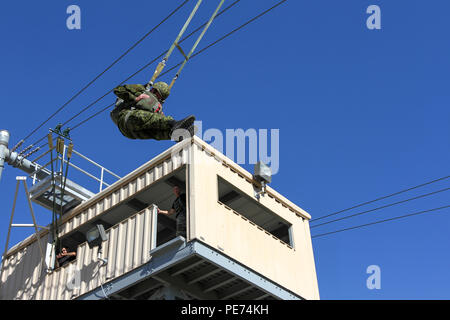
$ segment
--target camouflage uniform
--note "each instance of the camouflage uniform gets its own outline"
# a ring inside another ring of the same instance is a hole
[[[143,139],[170,140],[172,128],[175,121],[171,116],[165,116],[162,112],[162,104],[153,93],[146,90],[145,86],[137,84],[135,85],[127,85],[119,86],[114,89],[114,93],[118,98],[116,102],[116,106],[110,115],[113,121],[118,127],[122,134],[126,137],[132,139]],[[147,94],[150,98],[141,100],[137,103],[135,99],[142,94]],[[162,93],[163,99],[167,98],[169,91]],[[155,83],[154,88],[159,87]]]

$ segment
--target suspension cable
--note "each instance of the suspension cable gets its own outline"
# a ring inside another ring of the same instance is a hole
[[[131,51],[157,29],[172,16],[188,2],[191,0],[185,0],[165,18],[142,37],[128,49],[118,58],[103,71],[92,80],[65,103],[60,107],[43,122],[39,125],[23,139],[20,141],[25,141],[50,120],[76,98],[96,81],[104,74],[109,70],[127,55]]]
[[[215,45],[220,42],[224,40],[230,36],[243,28],[271,11],[282,4],[288,0],[282,0],[270,8],[261,13],[255,17],[249,20],[240,26],[213,42],[208,45],[191,56],[191,59],[199,55]],[[88,118],[82,121],[73,127],[72,126],[72,130],[78,127],[105,111],[109,108],[115,104],[111,104],[96,113]],[[182,61],[165,72],[159,76],[162,76],[173,70],[181,65],[182,65],[183,61]]]
[[[111,93],[112,93],[114,89],[111,89],[99,98],[80,111],[62,124],[64,126],[71,121],[95,105],[101,100],[103,99]],[[147,68],[152,64],[164,56],[169,51],[165,51],[142,67],[131,75],[122,81],[119,85],[123,84],[140,73]],[[206,22],[200,26],[193,31],[178,42],[180,44],[191,37],[201,29],[206,26],[207,22]],[[227,7],[217,14],[216,18],[217,18],[229,10],[242,0],[236,0]],[[35,145],[45,139],[46,135],[32,144]],[[115,104],[111,104],[111,105],[101,110],[103,111],[97,113],[96,115],[106,110]],[[72,130],[80,125],[79,124],[72,128]],[[92,115],[89,119],[93,118]],[[169,70],[170,71],[173,69]]]

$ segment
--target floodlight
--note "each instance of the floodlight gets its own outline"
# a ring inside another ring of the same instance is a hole
[[[254,175],[255,179],[262,183],[264,182],[264,184],[272,182],[271,181],[272,175],[271,168],[262,162],[260,161],[255,164],[254,171]]]
[[[262,162],[260,161],[255,164],[254,170],[254,174],[253,176],[255,180],[261,184],[261,189],[257,191],[255,191],[255,196],[258,200],[259,199],[261,194],[264,194],[266,191],[266,184],[270,183],[272,178],[272,175],[271,168]]]
[[[107,236],[103,226],[104,225],[98,224],[96,226],[92,228],[86,233],[86,237],[88,242],[89,247],[92,249],[92,248],[97,246],[101,246],[102,242],[107,240]]]

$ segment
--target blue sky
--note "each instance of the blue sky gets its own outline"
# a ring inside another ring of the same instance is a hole
[[[299,1],[289,0],[275,10],[193,59],[184,70],[165,106],[165,112],[178,119],[194,113],[206,129],[280,129],[280,170],[273,178],[272,187],[310,213],[314,218],[448,175],[450,155],[450,93],[448,86],[450,44],[448,40],[448,15],[450,3],[444,0],[396,0]],[[2,108],[0,127],[11,131],[11,146],[23,138],[169,13],[180,1],[117,1],[62,0],[55,2],[5,2],[0,12],[1,57],[0,61]],[[449,231],[450,209],[313,239],[313,244],[321,299],[448,299],[450,280]],[[125,175],[172,145],[170,141],[132,141],[123,137],[105,112],[71,133],[76,149],[120,175]],[[168,48],[187,15],[189,8],[185,7],[109,71],[26,142],[31,143],[45,135],[49,128],[69,118]],[[313,229],[315,234],[448,205],[448,191],[439,194]],[[218,19],[200,45],[200,49],[277,2],[270,0],[242,0],[238,5]],[[23,173],[7,165],[0,182],[1,215],[0,226],[0,249],[4,247],[15,187],[15,177]],[[353,213],[448,187],[449,179],[348,212]],[[382,30],[367,30],[367,6],[376,4],[381,8]],[[68,30],[66,8],[74,3],[82,9],[81,30]],[[366,288],[367,268],[370,264],[381,267],[381,290],[370,290]],[[74,125],[114,101],[110,95],[69,124]],[[216,2],[207,0],[192,24],[196,27],[208,17]],[[21,189],[15,222],[29,221],[26,203]],[[154,64],[127,83],[141,83],[149,80],[154,69]],[[25,230],[14,230],[10,243],[16,243],[30,233]],[[49,221],[51,213],[35,206],[41,224]],[[169,67],[180,61],[180,55],[176,52],[169,61]],[[253,165],[243,164],[251,172]]]

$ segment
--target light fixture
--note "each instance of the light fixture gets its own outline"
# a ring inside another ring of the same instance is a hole
[[[254,170],[254,174],[253,176],[256,181],[261,185],[261,188],[256,191],[255,192],[255,196],[258,200],[259,199],[261,194],[264,194],[266,191],[266,185],[271,182],[272,176],[271,168],[259,160],[255,165]]]
[[[101,246],[102,242],[107,240],[108,239],[105,231],[103,225],[99,224],[97,224],[97,225],[89,230],[86,234],[87,241],[89,246],[91,249],[97,246]]]

